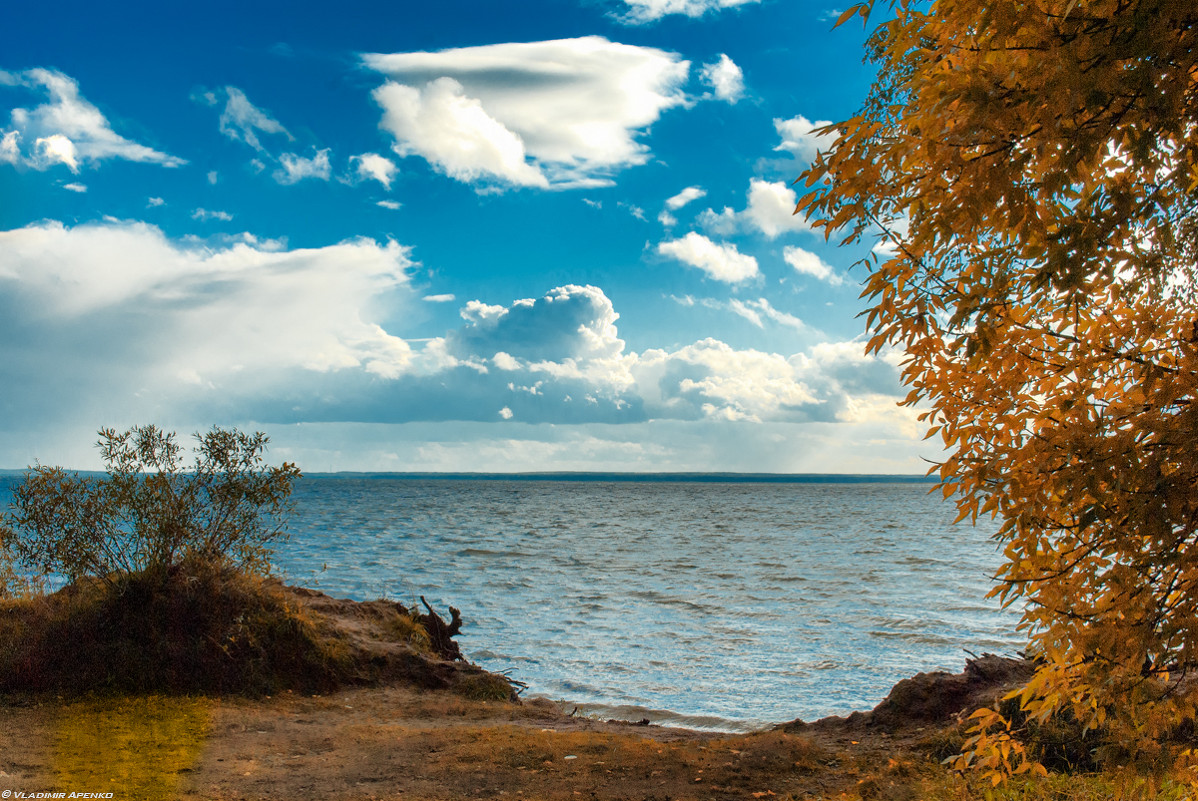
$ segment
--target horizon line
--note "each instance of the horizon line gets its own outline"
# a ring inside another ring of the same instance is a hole
[[[551,471],[398,471],[376,470],[343,470],[339,471],[308,471],[303,473],[302,478],[399,478],[520,480],[553,479],[566,480],[575,479],[644,480],[709,480],[713,479],[775,481],[882,481],[927,482],[938,481],[936,477],[925,474],[907,473],[801,473],[734,471],[588,471],[581,470]],[[34,468],[0,468],[0,475],[23,474]],[[104,474],[105,470],[81,470],[62,468],[71,472],[90,474]]]

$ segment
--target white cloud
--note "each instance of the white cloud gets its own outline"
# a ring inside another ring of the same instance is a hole
[[[427,295],[422,298],[423,301],[435,303],[441,303],[452,302],[457,299],[454,294],[447,293],[443,294],[439,294]]]
[[[397,210],[401,208],[402,204],[396,201],[383,199],[376,202],[376,205],[391,210]]]
[[[745,214],[750,225],[771,239],[775,238],[785,232],[801,232],[812,230],[805,217],[794,214],[797,198],[794,190],[782,182],[769,182],[753,179],[748,194],[748,205]]]
[[[823,120],[812,122],[801,115],[788,120],[775,118],[773,122],[776,130],[783,141],[774,150],[788,152],[805,164],[813,162],[818,151],[828,149],[835,143],[836,133],[817,133],[816,129],[831,125],[831,121]]]
[[[419,154],[451,178],[468,183],[491,179],[519,186],[548,187],[548,180],[537,167],[527,163],[524,145],[520,137],[488,114],[478,99],[465,96],[462,85],[452,78],[443,76],[419,89],[390,81],[374,91],[373,96],[384,109],[383,127],[396,137],[396,152],[405,157]]]
[[[398,171],[397,165],[389,159],[375,153],[364,153],[359,155],[351,156],[349,160],[351,170],[354,170],[357,180],[374,180],[383,185],[385,189],[390,190],[391,183]]]
[[[37,138],[34,143],[33,158],[33,164],[46,167],[56,164],[65,164],[74,174],[79,172],[79,157],[77,148],[72,140],[61,134],[55,134],[50,136]]]
[[[501,306],[471,299],[462,309],[463,324],[439,338],[404,340],[386,331],[376,320],[402,318],[405,305],[418,302],[406,275],[413,265],[404,247],[361,239],[321,248],[294,250],[247,235],[180,242],[145,224],[114,222],[70,227],[50,222],[0,234],[0,384],[21,389],[6,396],[5,426],[0,426],[0,453],[8,453],[25,432],[92,432],[101,424],[122,426],[152,418],[177,428],[249,423],[271,432],[276,448],[304,432],[351,432],[352,427],[320,428],[336,420],[373,432],[372,444],[419,429],[420,448],[435,448],[433,431],[456,431],[447,441],[468,445],[461,432],[473,429],[475,442],[487,440],[485,425],[504,424],[514,438],[602,423],[605,437],[645,436],[645,425],[662,432],[659,443],[687,441],[688,447],[604,444],[580,434],[579,445],[622,461],[623,468],[668,469],[697,442],[727,437],[730,447],[781,431],[769,426],[796,425],[793,436],[820,430],[824,449],[840,434],[854,438],[866,432],[911,446],[921,432],[909,410],[896,410],[899,354],[864,356],[860,342],[823,343],[793,355],[738,349],[710,337],[683,347],[626,352],[611,301],[598,286],[567,285]],[[802,325],[762,299],[739,303],[747,319]],[[414,452],[409,465],[433,468],[444,464]],[[368,469],[356,456],[341,469]],[[536,467],[523,462],[507,462],[501,469]],[[51,449],[33,455],[59,462]],[[449,302],[449,296],[429,296],[428,302]],[[766,469],[755,461],[744,469]]]
[[[748,320],[757,327],[765,329],[765,319],[799,332],[808,333],[812,330],[799,318],[779,310],[772,306],[766,298],[760,298],[756,300],[747,300],[733,299],[728,302],[728,307],[735,313]]]
[[[783,326],[792,328],[800,332],[808,332],[811,330],[800,318],[777,309],[772,306],[766,298],[759,298],[756,302],[750,301],[749,303],[753,305],[769,319]]]
[[[644,23],[658,20],[667,15],[680,14],[693,18],[702,16],[708,12],[750,4],[759,0],[622,0],[628,7],[627,14],[621,18],[625,21],[632,23]]]
[[[859,422],[729,422],[717,420],[651,420],[614,426],[603,422],[550,426],[513,421],[498,427],[493,421],[402,424],[320,423],[271,429],[273,456],[293,460],[309,470],[406,471],[414,469],[445,472],[576,471],[688,472],[701,471],[824,473],[924,474],[928,465],[918,457],[941,456],[929,443],[921,443],[919,437],[907,438],[889,419],[878,418]],[[16,448],[34,442],[33,435],[24,431],[10,441]],[[50,438],[43,435],[29,451],[44,456]],[[72,463],[69,439],[57,435],[67,457],[49,461]],[[80,443],[93,440],[95,431],[70,432]],[[94,454],[78,449],[80,456],[94,461]]]
[[[689,295],[680,297],[671,295],[670,299],[682,306],[690,308],[697,305],[712,309],[730,311],[748,321],[758,328],[765,329],[767,321],[789,328],[806,335],[819,335],[819,332],[809,326],[797,317],[777,309],[765,298],[754,300],[743,300],[736,298],[725,301],[709,298],[696,299]]]
[[[266,112],[251,103],[243,91],[233,86],[225,86],[224,91],[226,102],[219,121],[220,131],[232,140],[241,141],[260,152],[265,150],[257,133],[284,135],[290,142],[295,139],[281,124]],[[209,92],[205,94],[205,100],[211,100],[210,106],[220,100],[215,93]]]
[[[699,224],[709,232],[726,236],[741,230],[751,230],[759,232],[772,239],[789,232],[808,232],[812,230],[805,217],[793,213],[797,203],[796,193],[784,182],[771,182],[753,178],[747,193],[747,208],[738,212],[726,206],[719,214],[708,208],[699,217]]]
[[[900,252],[900,245],[909,233],[910,218],[904,215],[884,221],[885,227],[877,229],[877,241],[871,250],[878,255],[888,258],[895,256]]]
[[[567,285],[555,288],[541,298],[517,300],[508,307],[486,304],[476,300],[469,301],[460,313],[467,324],[447,337],[448,350],[459,358],[492,358],[497,351],[532,362],[557,362],[605,359],[620,356],[625,343],[617,337],[615,322],[618,317],[603,290],[593,286]]]
[[[698,186],[691,186],[682,190],[677,194],[669,198],[665,202],[666,208],[672,211],[675,211],[695,200],[703,197],[707,194],[705,190]]]
[[[273,178],[281,185],[293,185],[302,180],[310,178],[328,181],[331,171],[328,148],[317,151],[311,158],[305,158],[293,153],[283,153],[279,158],[280,168],[273,173]]]
[[[69,414],[100,424],[118,419],[135,421],[174,415],[203,401],[225,414],[249,396],[288,397],[296,375],[318,375],[346,369],[387,379],[399,375],[410,361],[410,347],[371,321],[395,310],[394,292],[407,290],[408,254],[399,244],[357,240],[321,248],[291,251],[257,247],[252,236],[227,246],[169,240],[158,228],[144,223],[106,223],[68,227],[50,221],[0,233],[0,335],[10,346],[0,358],[0,382],[11,387],[18,380],[30,388],[6,407],[6,413],[21,405],[26,419]],[[57,397],[54,404],[43,403],[48,392]]]
[[[667,109],[687,103],[683,89],[690,63],[667,51],[610,42],[602,37],[591,36],[576,39],[490,45],[429,52],[363,55],[364,65],[387,75],[390,80],[373,94],[384,111],[382,126],[396,138],[395,151],[404,156],[419,155],[451,177],[465,182],[537,187],[592,186],[608,184],[614,170],[647,162],[650,150],[636,138]]]
[[[86,193],[88,189],[87,185],[75,182],[62,185],[64,189],[77,193]]]
[[[192,219],[200,221],[219,220],[227,222],[233,220],[233,215],[225,211],[217,210],[209,210],[202,208],[196,208],[191,215]]]
[[[521,363],[509,354],[501,351],[496,353],[492,359],[492,363],[499,369],[506,371],[516,371],[521,369]],[[514,387],[514,384],[509,385]]]
[[[643,221],[647,221],[644,209],[634,204],[622,201],[617,201],[617,207],[626,210],[629,214],[635,218]]]
[[[18,73],[3,73],[6,77],[3,83],[43,93],[48,101],[32,109],[16,107],[10,111],[10,130],[0,130],[0,162],[44,170],[60,164],[77,173],[82,163],[97,163],[107,159],[121,159],[175,167],[183,165],[186,161],[131,141],[115,133],[106,118],[96,107],[81,96],[77,81],[59,71],[37,68]]]
[[[690,232],[684,238],[662,242],[658,246],[658,252],[701,270],[713,279],[729,283],[740,283],[760,276],[757,262],[754,257],[740,253],[733,243],[718,244],[695,232]]]
[[[716,99],[734,104],[744,95],[744,88],[743,71],[725,54],[720,54],[719,61],[703,65],[700,74],[702,81],[711,87],[713,95]]]
[[[0,163],[6,163],[14,165],[21,163],[20,144],[19,146],[20,135],[18,131],[13,130],[3,133],[0,137]]]
[[[733,299],[729,302],[729,306],[733,312],[747,320],[758,328],[764,328],[763,322],[759,313],[751,308],[744,302],[738,299]]]
[[[164,199],[160,197],[152,197],[154,196],[148,198],[147,207],[160,207],[165,205],[166,203]]]
[[[702,416],[716,419],[757,421],[788,416],[796,409],[819,406],[822,402],[805,380],[799,367],[782,355],[750,350],[739,351],[720,341],[708,338],[673,352],[650,350],[642,354],[633,369],[637,384],[652,409],[660,406],[659,416],[671,408],[678,415],[684,407]]]
[[[657,219],[664,227],[668,228],[677,224],[677,219],[667,211],[663,210],[658,215]]]
[[[815,254],[798,247],[788,246],[784,248],[784,261],[801,274],[811,276],[833,285],[840,285],[844,283],[843,277],[829,265],[824,262]]]
[[[218,171],[213,170],[206,173],[206,178],[207,182],[211,185],[217,185],[219,178]]]

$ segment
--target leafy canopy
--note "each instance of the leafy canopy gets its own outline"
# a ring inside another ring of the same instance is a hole
[[[72,582],[86,575],[108,580],[114,575],[138,573],[165,574],[172,567],[190,559],[212,564],[227,562],[249,570],[266,570],[273,545],[284,538],[293,480],[301,475],[295,464],[266,465],[262,456],[269,439],[262,433],[249,434],[219,428],[197,435],[192,464],[186,469],[176,435],[149,425],[119,433],[111,429],[101,429],[98,446],[108,471],[104,476],[81,476],[58,467],[35,466],[26,475],[24,482],[15,488],[9,509],[0,520],[0,545],[17,564],[36,575],[59,574]]]
[[[1195,711],[1193,684],[1183,680],[1198,667],[1198,312],[1195,305],[1198,252],[1198,6],[1190,0],[938,0],[930,4],[895,0],[869,40],[868,53],[879,75],[860,114],[835,125],[836,142],[803,176],[811,189],[796,209],[850,243],[880,232],[880,241],[866,260],[871,351],[895,344],[906,350],[907,403],[925,405],[924,419],[949,452],[938,471],[946,496],[954,495],[962,517],[998,514],[1005,558],[995,595],[1019,607],[1040,669],[1020,696],[1024,713],[1036,721],[1063,714],[1147,748]],[[981,713],[964,763],[976,758],[997,772],[1030,768],[997,713]],[[878,17],[872,1],[849,9],[841,19]]]

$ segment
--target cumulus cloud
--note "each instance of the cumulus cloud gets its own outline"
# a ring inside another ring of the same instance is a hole
[[[385,200],[378,200],[375,205],[391,210],[397,210],[401,208],[402,204],[393,200]]]
[[[77,182],[73,182],[62,185],[64,189],[77,193],[86,193],[89,188],[85,185]]]
[[[808,232],[812,230],[805,217],[793,214],[798,200],[796,194],[785,182],[770,182],[755,178],[750,181],[746,208],[738,212],[727,206],[720,213],[707,208],[699,217],[699,224],[706,230],[715,234],[727,236],[740,231],[756,231],[771,239],[790,232]]]
[[[799,232],[811,230],[806,218],[794,213],[797,202],[796,192],[782,182],[769,182],[753,179],[748,194],[748,204],[745,215],[750,225],[771,239],[775,238],[786,232]]]
[[[147,201],[147,207],[160,207],[166,205],[166,201],[162,197],[150,196]]]
[[[645,23],[658,20],[665,16],[679,14],[694,18],[703,16],[709,12],[736,7],[759,1],[757,0],[623,0],[627,7],[626,14],[621,17],[625,22],[636,24]]]
[[[175,241],[146,223],[105,223],[67,227],[54,221],[0,233],[0,333],[7,345],[0,359],[0,380],[6,386],[24,386],[27,390],[6,399],[6,412],[28,419],[57,414],[84,415],[97,424],[117,419],[157,419],[206,400],[209,410],[221,410],[260,393],[284,393],[293,373],[322,374],[350,368],[382,379],[403,372],[410,358],[410,347],[371,321],[382,317],[381,303],[407,286],[408,254],[399,244],[358,240],[316,249],[288,250],[260,246],[252,236],[226,246]]]
[[[428,349],[441,357],[438,362],[427,352],[417,359],[432,369],[420,385],[422,392],[441,395],[434,412],[431,403],[425,414],[438,414],[476,395],[478,404],[470,419],[488,420],[496,395],[517,419],[529,422],[631,422],[656,419],[743,421],[840,421],[855,413],[864,421],[867,409],[885,410],[901,393],[897,370],[898,358],[892,354],[865,356],[861,343],[825,343],[793,355],[738,349],[711,337],[677,349],[627,352],[616,328],[618,316],[605,294],[598,287],[571,285],[554,289],[541,298],[518,300],[506,305],[469,301],[461,311],[465,325],[430,343]],[[811,335],[805,323],[760,299],[721,305],[763,326],[776,323]]]
[[[670,256],[686,264],[699,269],[713,279],[729,283],[740,283],[760,276],[757,262],[754,257],[739,252],[733,243],[716,243],[704,236],[695,232],[690,232],[682,238],[659,243],[657,250],[660,254]]]
[[[389,77],[388,82],[374,91],[374,98],[384,111],[381,126],[395,137],[395,151],[403,156],[419,156],[450,177],[464,182],[511,186],[552,187],[607,185],[614,170],[647,162],[650,150],[637,137],[667,109],[687,103],[684,90],[690,63],[664,50],[613,43],[597,35],[576,39],[491,45],[426,52],[362,55],[364,65]]]
[[[219,122],[220,131],[230,139],[243,142],[258,152],[266,151],[257,134],[283,135],[288,141],[294,141],[294,137],[276,120],[270,114],[251,103],[243,91],[233,86],[226,86],[222,91],[225,101]],[[208,92],[203,95],[204,101],[211,105],[217,105],[221,96],[215,92]]]
[[[698,186],[691,186],[684,189],[677,194],[669,198],[665,202],[666,208],[672,211],[675,211],[695,200],[703,197],[707,194],[705,190]]]
[[[391,183],[398,171],[397,165],[389,159],[375,153],[366,153],[358,155],[351,156],[349,161],[351,170],[358,181],[373,180],[383,185],[385,189],[390,190]]]
[[[737,350],[722,342],[709,338],[672,352],[651,349],[642,354],[633,370],[639,388],[645,393],[647,406],[661,416],[760,421],[769,419],[804,418],[819,414],[818,407],[824,404],[805,380],[801,370],[784,356],[752,350]]]
[[[558,286],[541,296],[499,304],[470,300],[461,307],[462,323],[438,338],[404,340],[379,323],[419,300],[407,277],[413,266],[405,247],[359,239],[321,248],[294,249],[246,235],[215,240],[172,240],[148,223],[111,222],[70,227],[51,222],[0,233],[0,383],[16,389],[1,400],[10,429],[0,428],[0,446],[18,431],[76,430],[144,421],[255,421],[282,435],[298,429],[280,424],[381,423],[436,421],[643,425],[656,421],[764,424],[894,425],[894,401],[902,394],[896,354],[864,356],[861,343],[824,343],[792,355],[740,349],[711,338],[681,347],[629,352],[616,327],[619,316],[601,288],[583,285]],[[764,325],[795,320],[761,298],[740,304]],[[425,296],[430,303],[451,301],[443,296]]]
[[[815,254],[798,247],[788,246],[784,248],[784,260],[800,274],[810,276],[833,285],[840,285],[844,283],[842,276]]]
[[[311,158],[305,158],[293,153],[283,153],[279,158],[280,168],[274,172],[273,177],[280,185],[292,185],[302,180],[310,178],[328,181],[331,171],[328,148],[317,151]]]
[[[31,109],[20,107],[11,109],[9,129],[0,129],[0,162],[43,170],[62,165],[77,174],[82,164],[95,164],[108,159],[119,159],[177,167],[187,163],[184,159],[172,156],[126,139],[115,132],[104,115],[80,94],[78,83],[72,78],[58,71],[38,68],[16,73],[0,72],[0,84],[34,91],[46,97],[46,102]]]
[[[700,72],[700,76],[703,82],[710,87],[714,98],[734,105],[744,94],[744,86],[743,71],[725,54],[720,54],[719,60],[713,63],[703,65]]]
[[[566,285],[555,289],[540,298],[518,300],[506,307],[471,301],[460,312],[467,325],[447,336],[448,351],[459,358],[492,358],[498,352],[534,362],[558,362],[602,359],[616,357],[623,351],[624,342],[617,337],[615,322],[618,317],[610,300],[599,288],[592,286]]]
[[[420,155],[451,178],[468,183],[491,179],[519,186],[548,187],[548,180],[538,167],[528,164],[522,138],[488,114],[478,99],[466,96],[462,85],[451,77],[442,77],[427,83],[422,89],[391,82],[375,90],[374,98],[384,109],[383,127],[396,137],[396,153],[405,156]]]
[[[775,118],[773,122],[776,130],[783,141],[773,150],[791,153],[798,160],[806,164],[813,162],[819,151],[828,149],[835,143],[836,133],[818,133],[817,129],[831,125],[831,121],[823,120],[812,122],[801,115],[788,120]]]

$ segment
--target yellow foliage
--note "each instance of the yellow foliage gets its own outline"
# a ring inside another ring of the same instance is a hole
[[[924,404],[923,419],[949,452],[937,471],[946,495],[954,496],[962,518],[998,515],[1005,559],[994,595],[1020,609],[1039,669],[1019,697],[1023,718],[1043,722],[1061,714],[1128,747],[1127,757],[1175,758],[1168,741],[1195,712],[1194,684],[1184,679],[1198,664],[1198,152],[1198,5],[1186,0],[995,0],[892,0],[868,47],[879,76],[860,115],[830,127],[838,138],[803,176],[811,189],[796,209],[850,243],[878,233],[885,242],[865,260],[871,351],[895,344],[905,349],[904,378],[912,391],[906,402]],[[980,765],[996,777],[1032,768],[1002,715],[980,715],[961,764]],[[879,15],[870,1],[847,10],[841,20]]]

